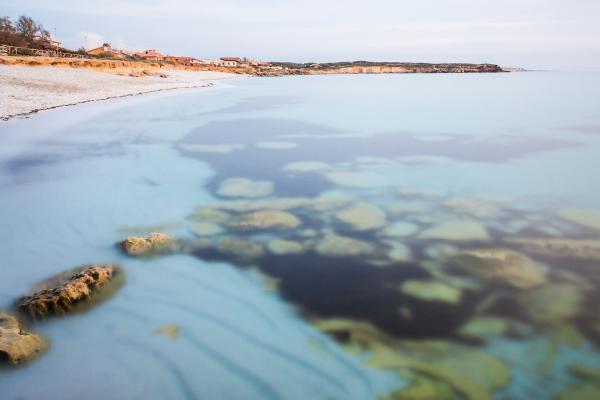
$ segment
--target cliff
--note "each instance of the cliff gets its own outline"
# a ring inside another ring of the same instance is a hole
[[[494,64],[475,64],[453,63],[434,64],[418,63],[383,63],[359,61],[357,62],[348,62],[315,64],[273,63],[273,65],[279,66],[305,74],[374,74],[397,73],[491,73],[504,72],[502,68]]]

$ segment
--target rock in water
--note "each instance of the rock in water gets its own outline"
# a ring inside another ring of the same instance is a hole
[[[38,334],[32,333],[27,331],[22,328],[18,320],[13,316],[0,310],[0,363],[7,362],[12,365],[18,365],[24,363],[33,359],[42,353],[48,346],[48,342]]]
[[[336,219],[341,222],[349,226],[352,230],[361,231],[372,230],[380,228],[384,226],[386,222],[386,217],[384,212],[379,208],[371,204],[365,203],[359,203],[341,211],[336,214]]]
[[[172,236],[158,232],[154,232],[145,237],[129,237],[122,241],[120,244],[122,248],[127,254],[135,256],[147,256],[170,252],[175,250],[176,240]]]
[[[83,267],[53,276],[38,285],[34,293],[23,298],[18,302],[18,307],[33,317],[39,316],[43,317],[49,314],[59,314],[71,311],[74,307],[90,300],[113,283],[116,277],[123,273],[117,265],[108,264],[106,265],[94,265]]]
[[[399,290],[406,295],[426,301],[438,301],[456,305],[460,302],[461,296],[461,290],[442,282],[438,281],[430,281],[408,280],[402,283]]]
[[[285,211],[275,210],[264,210],[248,213],[243,215],[228,225],[233,229],[242,231],[247,230],[276,229],[294,229],[301,225],[301,221],[295,215]]]
[[[333,234],[327,234],[324,239],[320,241],[316,248],[317,253],[326,256],[336,257],[368,255],[373,253],[377,250],[374,246],[367,242],[352,238],[340,236]]]
[[[489,235],[485,227],[476,221],[468,220],[457,220],[440,223],[441,224],[428,229],[422,232],[419,237],[422,239],[428,239],[454,241],[485,241],[490,239]]]
[[[244,178],[229,178],[221,183],[216,193],[224,197],[244,197],[251,198],[264,197],[270,195],[273,191],[273,184],[268,181],[255,181]]]
[[[523,254],[508,249],[494,248],[488,249],[476,249],[464,251],[451,258],[451,260],[455,265],[471,274],[484,280],[495,281],[501,281],[519,289],[527,289],[539,286],[547,282],[545,271],[535,261]]]

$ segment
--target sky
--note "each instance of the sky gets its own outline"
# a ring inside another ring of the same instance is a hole
[[[0,13],[15,18],[22,14],[31,15],[62,41],[64,46],[77,49],[87,43],[89,48],[108,42],[116,48],[135,50],[153,48],[165,54],[203,58],[218,58],[224,56],[238,56],[271,61],[317,62],[363,60],[377,61],[494,63],[507,67],[523,67],[531,69],[600,70],[600,0],[343,0],[92,0],[2,0]]]

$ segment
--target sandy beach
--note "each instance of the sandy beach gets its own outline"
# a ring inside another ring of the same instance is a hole
[[[234,77],[239,75],[210,71],[184,71],[168,70],[148,76],[140,76],[136,77],[82,69],[51,67],[36,67],[0,65],[0,119],[5,120],[35,112],[80,103],[141,94],[158,91],[209,86],[215,80]]]

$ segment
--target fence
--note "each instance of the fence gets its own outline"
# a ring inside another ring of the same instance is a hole
[[[49,50],[35,49],[20,47],[5,45],[0,45],[0,55],[9,55],[38,56],[51,57],[74,58],[89,58],[88,56],[80,54],[67,53],[56,50]]]

